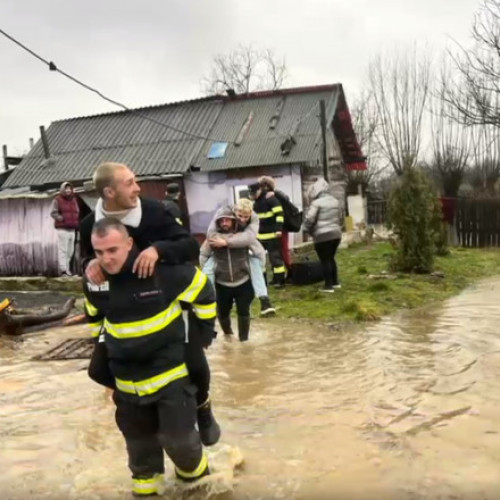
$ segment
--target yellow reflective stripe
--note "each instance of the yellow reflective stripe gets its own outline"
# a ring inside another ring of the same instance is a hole
[[[0,302],[0,311],[1,311],[7,308],[11,305],[11,303],[10,299],[7,299],[7,298]]]
[[[175,218],[176,222],[180,225],[182,226],[183,224],[181,219],[179,218]]]
[[[196,269],[196,272],[191,283],[177,298],[177,300],[186,302],[191,303],[196,299],[201,291],[205,285],[207,281],[207,276],[202,272],[198,269]]]
[[[285,273],[285,266],[282,266],[278,267],[274,267],[273,269],[274,274]]]
[[[272,208],[272,212],[275,214],[278,213],[282,213],[283,211],[283,209],[281,205],[280,206],[276,206]]]
[[[279,223],[283,223],[284,221],[284,217],[282,216],[277,216],[276,218],[276,222]]]
[[[91,336],[94,338],[98,337],[102,327],[103,321],[97,321],[99,322],[89,323],[87,324],[89,325],[91,332]]]
[[[115,378],[115,381],[117,389],[123,392],[131,394],[136,394],[140,396],[152,395],[175,380],[188,376],[187,368],[185,363],[184,363],[172,369],[150,378],[139,381],[131,381]]]
[[[272,211],[268,211],[268,212],[257,213],[259,219],[271,218],[275,216],[274,215]]]
[[[85,297],[84,298],[84,306],[89,316],[94,316],[98,315],[99,312],[97,308]]]
[[[258,239],[261,240],[268,240],[273,239],[277,237],[275,232],[271,233],[266,233],[258,234]]]
[[[182,312],[179,304],[176,300],[166,309],[154,316],[143,320],[127,323],[120,323],[114,324],[105,319],[104,325],[108,333],[114,337],[119,339],[123,339],[139,337],[155,333],[163,329],[175,320]]]
[[[180,468],[176,467],[176,472],[182,477],[187,479],[191,479],[199,477],[205,472],[208,466],[208,459],[205,453],[203,452],[200,462],[198,466],[195,470],[191,472],[187,472],[180,469]]]
[[[133,493],[136,493],[140,495],[149,495],[157,493],[158,487],[158,478],[159,477],[155,476],[147,479],[140,479],[132,478],[132,489]]]
[[[215,318],[216,316],[216,303],[214,302],[206,305],[196,304],[193,305],[193,310],[197,317],[201,319],[208,319]]]

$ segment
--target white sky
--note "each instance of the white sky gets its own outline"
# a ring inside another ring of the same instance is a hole
[[[479,5],[479,0],[144,0],[1,0],[0,5],[0,27],[46,59],[54,61],[59,68],[101,91],[112,98],[134,107],[199,97],[201,93],[200,79],[208,72],[214,54],[234,49],[239,43],[272,48],[277,55],[285,55],[289,73],[288,86],[311,85],[341,82],[350,100],[362,86],[370,58],[380,52],[415,43],[425,44],[436,54],[453,39],[467,44],[473,15]],[[0,144],[8,144],[10,154],[21,154],[27,150],[29,137],[39,140],[39,125],[47,126],[54,120],[111,111],[118,109],[48,68],[0,34]]]

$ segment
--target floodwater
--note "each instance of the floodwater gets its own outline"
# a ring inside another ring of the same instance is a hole
[[[372,325],[341,330],[302,323],[286,323],[278,319],[254,322],[248,345],[219,338],[209,350],[212,372],[214,409],[223,429],[223,444],[210,453],[215,461],[219,456],[220,468],[231,468],[231,458],[220,459],[221,454],[240,451],[244,457],[243,468],[235,473],[232,490],[218,497],[225,499],[386,499],[390,500],[445,499],[499,499],[500,473],[500,309],[498,305],[500,277],[486,280],[439,306],[395,315]],[[86,360],[49,362],[31,361],[32,356],[46,351],[63,339],[87,335],[84,325],[29,336],[21,343],[0,338],[0,481],[3,499],[54,498],[94,499],[129,498],[125,447],[113,421],[113,406],[107,392],[86,379]],[[190,494],[190,498],[206,498],[208,489]]]

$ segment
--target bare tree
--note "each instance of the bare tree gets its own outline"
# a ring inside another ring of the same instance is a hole
[[[211,70],[202,80],[202,91],[207,95],[221,94],[230,89],[234,90],[237,94],[246,94],[252,91],[261,90],[276,90],[283,86],[287,77],[287,70],[285,57],[278,58],[271,48],[259,49],[250,46],[240,45],[237,49],[225,54],[219,54],[214,57]]]
[[[377,56],[369,66],[369,78],[370,90],[373,94],[380,124],[376,135],[382,154],[390,164],[398,175],[402,174],[406,168],[414,167],[417,163],[422,143],[422,129],[425,112],[430,89],[430,61],[426,56],[422,55],[415,49],[407,51],[395,51],[392,56]]]
[[[449,197],[456,197],[465,177],[471,152],[472,140],[471,130],[460,123],[459,117],[460,113],[454,105],[442,97],[446,93],[452,79],[452,73],[447,61],[443,60],[441,66],[441,75],[438,81],[436,90],[430,101],[430,119],[432,139],[432,156],[429,166],[432,175],[440,187],[443,194]]]
[[[497,196],[500,178],[500,138],[498,130],[495,126],[491,125],[473,127],[473,133],[472,156],[472,164],[468,178],[475,196]]]
[[[369,186],[375,182],[387,166],[380,154],[380,147],[377,140],[377,132],[380,125],[374,100],[373,93],[365,89],[355,98],[350,106],[349,106],[354,130],[360,147],[367,159],[368,169],[363,171],[347,171],[346,175],[347,179],[346,191],[351,194],[356,194],[360,185],[364,193]]]
[[[458,45],[458,50],[454,53],[450,50],[450,55],[455,63],[459,78],[455,81],[454,85],[446,86],[443,98],[453,105],[459,113],[458,118],[463,123],[467,125],[492,125],[500,128],[500,0],[483,0],[481,7],[475,15],[471,32],[474,47],[468,49]]]

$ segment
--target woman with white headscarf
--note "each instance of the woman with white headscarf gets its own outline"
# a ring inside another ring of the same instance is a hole
[[[310,203],[303,224],[303,230],[313,236],[315,249],[322,266],[325,284],[325,287],[320,291],[333,293],[335,288],[340,288],[337,265],[335,259],[335,255],[341,240],[341,218],[342,210],[339,201],[332,195],[328,182],[323,179],[319,179],[307,190],[307,197]]]

